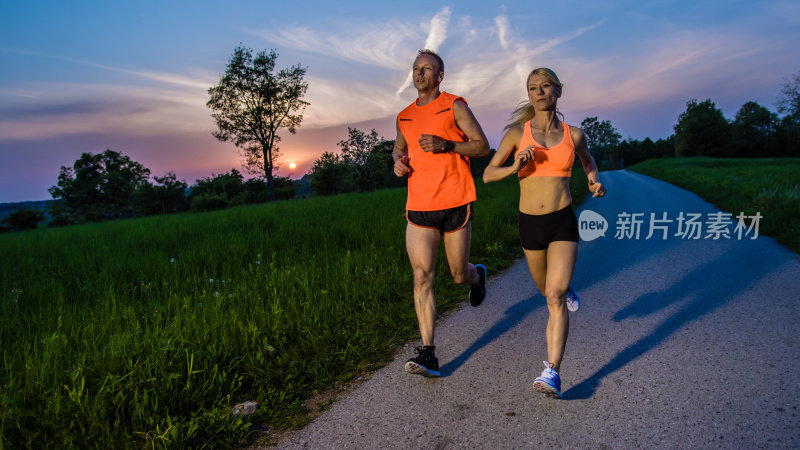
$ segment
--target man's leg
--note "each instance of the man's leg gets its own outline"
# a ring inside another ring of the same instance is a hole
[[[414,302],[423,346],[434,346],[434,325],[436,317],[436,307],[434,295],[434,279],[436,267],[436,259],[440,238],[439,230],[419,227],[408,222],[406,233],[406,244],[410,262],[413,270],[414,280]]]
[[[474,265],[469,262],[470,249],[471,243],[471,220],[465,226],[458,230],[444,234],[444,238],[445,250],[448,263],[454,282],[458,284],[468,283],[473,284],[479,283],[480,277]]]

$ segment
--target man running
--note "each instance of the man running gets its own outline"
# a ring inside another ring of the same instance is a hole
[[[470,301],[472,306],[479,306],[485,297],[486,267],[469,263],[473,206],[476,196],[469,158],[485,156],[489,151],[488,142],[480,126],[463,98],[439,90],[444,76],[444,64],[440,56],[432,50],[420,50],[413,64],[413,82],[419,98],[397,115],[397,135],[393,152],[394,172],[398,177],[408,176],[406,245],[414,277],[414,300],[423,346],[415,348],[416,357],[409,359],[404,369],[409,373],[432,377],[440,377],[438,361],[434,352],[434,323],[437,316],[433,289],[439,243],[443,238],[447,260],[454,282],[471,284]]]

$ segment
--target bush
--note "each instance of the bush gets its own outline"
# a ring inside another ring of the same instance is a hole
[[[11,213],[4,219],[0,222],[4,227],[10,231],[19,231],[37,228],[39,223],[46,219],[43,211],[36,209],[22,208],[16,210]]]
[[[197,212],[208,211],[227,208],[227,207],[231,206],[228,200],[223,195],[207,193],[191,197],[191,210]]]

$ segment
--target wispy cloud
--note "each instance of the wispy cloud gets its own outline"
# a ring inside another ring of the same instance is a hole
[[[446,7],[441,10],[431,19],[427,38],[425,42],[425,48],[437,51],[447,36],[447,30],[451,14],[450,7]]]
[[[208,74],[197,77],[180,74],[171,73],[148,70],[139,70],[112,66],[66,55],[60,55],[43,52],[39,52],[0,46],[0,52],[12,53],[58,60],[89,67],[131,75],[143,79],[161,83],[174,85],[198,89],[206,89],[217,80]]]
[[[356,62],[388,69],[396,70],[406,66],[408,54],[408,44],[419,39],[422,34],[418,27],[395,21],[384,23],[347,24],[347,29],[339,33],[296,26],[275,31],[271,30],[248,30],[249,33],[284,48],[300,50],[337,59]]]
[[[31,140],[86,133],[116,133],[129,134],[133,129],[138,136],[163,135],[176,132],[201,132],[208,133],[213,125],[205,104],[206,96],[179,91],[169,88],[113,84],[64,83],[36,83],[25,87],[21,99],[14,90],[0,92],[3,105],[0,109],[0,140]]]
[[[451,12],[448,6],[441,10],[431,19],[427,37],[423,48],[435,51],[438,51],[439,47],[447,37],[447,28],[449,23]],[[408,72],[407,77],[397,89],[395,93],[395,97],[399,98],[400,94],[412,85],[412,74],[406,61],[405,67]]]
[[[207,89],[217,81],[208,74],[194,76],[157,71],[122,68],[73,57],[4,47],[0,47],[0,52],[13,53],[67,62],[105,71],[125,74],[131,78],[111,82],[79,83],[60,82],[28,83],[0,90],[0,140],[15,140],[45,139],[58,136],[97,132],[111,132],[128,133],[135,128],[138,135],[162,135],[175,132],[208,130],[210,124],[209,111],[205,108]]]

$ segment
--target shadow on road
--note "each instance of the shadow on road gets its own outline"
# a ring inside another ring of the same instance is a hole
[[[523,320],[534,310],[543,306],[543,302],[536,302],[533,300],[539,296],[534,294],[534,296],[521,300],[510,307],[505,311],[503,317],[488,330],[482,334],[479,338],[454,359],[443,365],[440,369],[441,376],[446,377],[452,374],[457,370],[476,352],[513,328]]]
[[[744,246],[734,251],[725,252],[721,257],[707,262],[664,291],[657,293],[648,293],[635,300],[628,306],[619,311],[614,317],[615,321],[634,316],[643,316],[662,309],[662,304],[670,304],[692,297],[689,301],[679,310],[646,335],[624,349],[587,379],[563,393],[563,400],[575,400],[591,398],[603,378],[618,370],[647,352],[657,347],[681,328],[727,304],[731,299],[740,294],[779,265],[780,261],[774,258],[753,260],[753,251]]]

